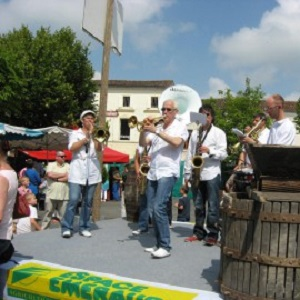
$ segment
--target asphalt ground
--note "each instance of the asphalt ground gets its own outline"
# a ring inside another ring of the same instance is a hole
[[[174,221],[171,231],[171,256],[163,259],[153,259],[149,253],[144,252],[144,248],[155,246],[155,240],[152,228],[148,233],[137,237],[132,235],[132,230],[137,229],[137,224],[120,217],[121,213],[120,202],[109,201],[101,203],[101,220],[92,224],[92,238],[84,238],[78,234],[78,215],[74,221],[74,233],[72,238],[63,240],[58,223],[51,224],[49,229],[15,236],[13,240],[15,250],[14,259],[28,261],[36,260],[40,262],[55,264],[68,268],[75,268],[92,272],[99,272],[109,275],[119,276],[133,280],[140,280],[156,284],[161,284],[182,289],[190,289],[211,293],[211,295],[194,299],[222,299],[219,293],[219,281],[220,248],[216,246],[209,247],[198,241],[192,243],[184,242],[184,238],[192,234],[193,223],[182,223]],[[173,220],[177,219],[177,209],[173,208]],[[191,216],[193,221],[193,209],[191,209]],[[162,298],[172,300],[171,298]]]

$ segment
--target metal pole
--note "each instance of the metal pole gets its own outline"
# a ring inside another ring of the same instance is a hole
[[[105,27],[104,42],[102,60],[101,84],[100,89],[100,93],[99,108],[98,113],[99,127],[105,127],[106,122],[107,100],[108,95],[109,73],[110,56],[111,46],[111,33],[112,29],[113,7],[113,0],[107,0],[106,26]],[[96,190],[93,201],[92,214],[92,221],[100,221],[100,214],[101,192],[101,184],[99,184]],[[103,164],[103,152],[100,152],[98,157],[101,165],[101,171]]]

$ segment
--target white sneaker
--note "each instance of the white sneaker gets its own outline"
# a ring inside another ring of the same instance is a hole
[[[170,252],[163,248],[160,248],[156,251],[151,253],[152,257],[155,258],[164,258],[170,256],[171,254]]]
[[[62,232],[62,237],[65,238],[70,238],[71,236],[71,231],[67,230],[67,231]]]
[[[144,251],[147,252],[152,253],[158,250],[158,248],[156,247],[153,247],[149,248],[145,248]]]
[[[92,235],[90,231],[84,230],[80,232],[80,235],[84,237],[91,237]]]
[[[133,236],[134,235],[138,235],[148,232],[140,229],[136,229],[138,230],[132,231]]]

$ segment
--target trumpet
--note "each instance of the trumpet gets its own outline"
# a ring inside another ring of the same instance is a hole
[[[145,118],[143,121],[138,121],[137,117],[135,116],[131,116],[128,120],[128,124],[129,128],[135,128],[135,126],[140,133],[142,131],[144,126],[148,126],[153,123],[155,125],[156,125],[164,120],[164,117],[162,116],[152,119]]]
[[[100,127],[101,128],[96,128],[94,129],[92,134],[93,138],[94,139],[95,139],[101,143],[103,142],[107,143],[110,136],[110,134],[109,130],[108,130],[104,128]]]
[[[256,141],[258,140],[259,136],[261,130],[260,125],[262,121],[265,121],[265,118],[261,118],[258,123],[253,127],[252,127],[250,131],[246,133],[245,137],[249,137]],[[232,146],[233,150],[235,150],[239,148],[240,144],[240,142],[238,142]]]

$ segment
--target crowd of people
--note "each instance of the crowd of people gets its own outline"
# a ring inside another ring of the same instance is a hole
[[[140,209],[138,229],[131,233],[138,236],[153,227],[155,239],[153,247],[143,249],[154,258],[164,258],[171,255],[170,219],[170,208],[172,204],[172,191],[176,182],[180,176],[180,161],[184,145],[189,139],[187,157],[184,167],[184,182],[180,189],[181,198],[174,205],[178,210],[178,222],[190,222],[190,206],[189,191],[191,192],[195,216],[195,223],[190,236],[185,238],[185,242],[203,241],[205,246],[212,246],[217,243],[220,235],[219,213],[221,180],[221,161],[227,158],[227,138],[225,132],[214,125],[215,113],[211,105],[205,104],[199,108],[199,113],[205,116],[206,121],[189,135],[186,125],[179,121],[176,117],[178,113],[178,103],[174,100],[170,99],[163,102],[161,107],[162,123],[156,124],[148,117],[141,130],[134,163],[140,192]],[[19,174],[19,178],[6,159],[7,143],[1,141],[0,154],[0,237],[1,259],[9,257],[13,251],[11,241],[13,230],[18,234],[47,228],[55,213],[61,224],[61,237],[70,239],[74,232],[73,224],[79,200],[81,207],[79,221],[79,234],[84,237],[92,237],[90,221],[93,197],[97,184],[102,181],[98,152],[103,150],[101,142],[93,137],[95,114],[92,110],[86,110],[80,114],[81,128],[70,133],[68,148],[72,153],[72,159],[70,163],[65,162],[65,153],[57,150],[56,160],[48,165],[45,178],[47,183],[46,212],[42,222],[38,223],[37,208],[39,190],[44,182],[33,165],[32,160],[28,160],[26,167]],[[277,93],[267,98],[266,105],[266,113],[255,114],[249,133],[239,138],[243,148],[234,171],[245,167],[252,168],[247,153],[247,144],[268,144],[292,145],[295,138],[296,131],[292,122],[284,114],[284,99]],[[17,191],[26,197],[30,210],[30,217],[13,221],[11,216]],[[115,192],[120,190],[124,191],[128,169],[128,165],[121,176],[118,170],[114,170],[112,176],[112,199],[119,201],[122,194]],[[233,175],[226,185],[226,189],[232,190]],[[267,128],[267,116],[274,120],[270,129]],[[201,162],[200,166],[196,165],[196,159]],[[107,194],[103,193],[102,198],[107,198]],[[109,183],[105,183],[107,192]]]

